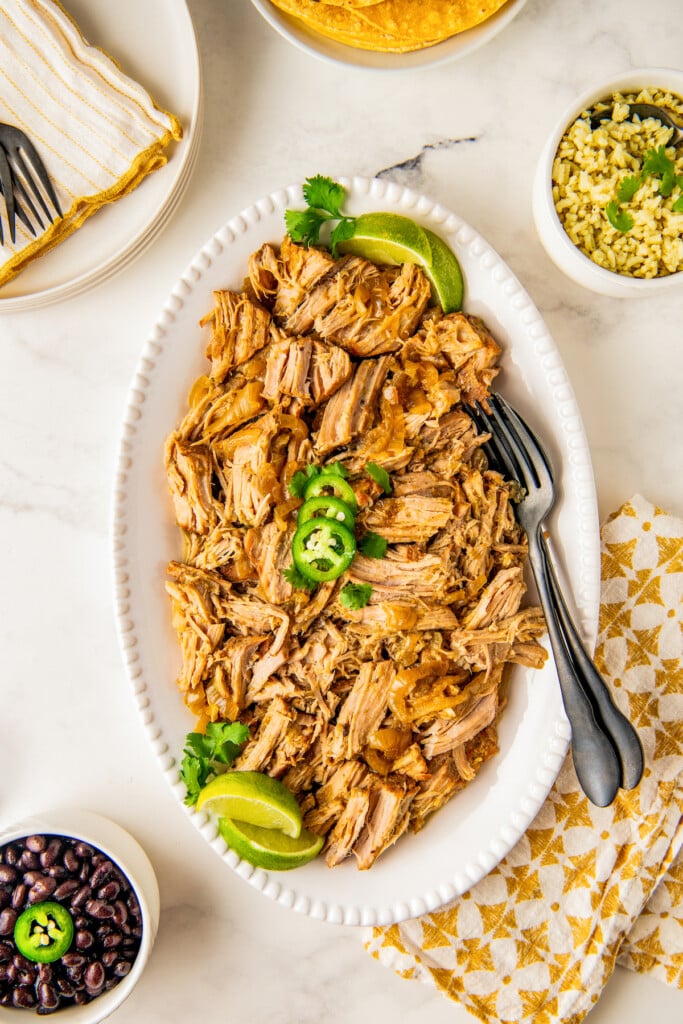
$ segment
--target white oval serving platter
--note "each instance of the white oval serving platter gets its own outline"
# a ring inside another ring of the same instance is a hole
[[[353,925],[389,924],[433,910],[467,890],[494,867],[523,834],[543,802],[565,757],[570,735],[551,658],[540,672],[514,666],[508,690],[509,700],[499,727],[500,753],[416,835],[406,835],[367,872],[359,872],[351,860],[330,871],[322,857],[293,872],[268,873],[239,860],[218,835],[215,822],[185,806],[177,768],[185,737],[195,725],[174,684],[181,661],[164,586],[167,561],[181,557],[181,540],[166,487],[163,459],[164,440],[183,415],[191,383],[205,370],[205,333],[197,322],[213,306],[213,288],[239,289],[246,274],[248,255],[266,241],[278,243],[284,234],[284,209],[304,207],[299,185],[266,195],[223,226],[198,253],[174,287],[142,352],[129,394],[122,431],[113,502],[113,568],[118,631],[128,678],[149,739],[159,764],[189,820],[238,875],[273,900],[318,919]],[[505,262],[477,232],[454,213],[408,189],[377,179],[346,179],[349,213],[389,209],[411,217],[444,237],[460,259],[466,284],[464,310],[482,317],[504,349],[497,386],[519,408],[545,440],[562,488],[553,517],[555,546],[572,585],[587,641],[593,644],[597,630],[600,570],[597,506],[590,457],[579,411],[557,348],[533,302]]]

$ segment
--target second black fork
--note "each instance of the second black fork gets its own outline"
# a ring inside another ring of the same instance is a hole
[[[491,440],[485,447],[495,465],[524,488],[524,496],[517,506],[517,516],[529,539],[530,559],[543,605],[568,717],[578,716],[572,730],[582,732],[573,741],[576,768],[584,789],[592,802],[603,806],[611,802],[610,794],[615,787],[633,788],[641,780],[643,769],[643,754],[639,739],[631,724],[615,705],[605,683],[586,650],[571,617],[557,579],[542,523],[554,504],[555,490],[550,462],[538,439],[520,416],[500,395],[492,395],[490,413],[478,406],[471,412],[479,427],[491,435]],[[583,753],[577,747],[577,741],[587,748]]]

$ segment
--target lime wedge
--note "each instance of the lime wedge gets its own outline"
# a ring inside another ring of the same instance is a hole
[[[434,296],[445,313],[449,313],[459,310],[462,305],[464,286],[462,272],[458,261],[452,251],[441,238],[427,228],[422,229],[430,242],[431,256],[429,268],[425,271],[432,285]]]
[[[323,845],[324,839],[303,828],[298,838],[292,838],[274,829],[261,828],[255,825],[222,817],[219,821],[219,832],[230,847],[239,857],[255,866],[268,870],[287,870],[299,867],[316,857]]]
[[[301,834],[302,820],[301,812],[295,796],[280,782],[265,774],[253,771],[231,771],[218,776],[208,783],[200,793],[197,802],[197,810],[209,811],[220,818],[228,818],[269,830],[276,830],[289,837],[297,837]]]
[[[364,257],[378,264],[390,264],[413,263],[421,268],[431,283],[433,296],[446,314],[461,308],[463,293],[463,279],[460,266],[454,254],[442,239],[429,230],[422,227],[408,217],[390,213],[377,212],[359,215],[355,222],[354,236],[338,244],[340,251]]]
[[[339,244],[340,251],[352,253],[382,264],[399,264],[408,262],[426,266],[430,261],[431,254],[430,245],[423,229],[413,220],[397,214],[379,212],[363,214],[356,218],[353,237]]]

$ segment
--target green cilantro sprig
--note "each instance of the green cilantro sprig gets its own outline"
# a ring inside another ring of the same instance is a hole
[[[659,193],[667,198],[671,193],[676,182],[675,164],[666,154],[666,148],[663,144],[655,150],[648,150],[645,156],[643,164],[643,175],[649,174],[660,178]]]
[[[341,208],[345,198],[345,190],[342,185],[325,176],[317,175],[306,179],[302,192],[308,207],[306,210],[285,210],[285,222],[287,231],[292,240],[308,246],[320,243],[321,229],[329,222],[337,221],[329,236],[329,245],[333,256],[337,257],[339,243],[352,237],[355,230],[355,218],[344,213]]]
[[[385,557],[388,545],[387,539],[371,531],[368,531],[358,543],[358,549],[367,557],[377,559],[381,559]]]
[[[205,734],[190,732],[187,737],[179,772],[180,776],[186,787],[185,803],[191,806],[195,804],[200,792],[210,779],[226,770],[238,756],[249,735],[248,727],[238,722],[217,722],[207,724]]]
[[[314,591],[317,585],[316,582],[306,577],[293,564],[282,572],[285,579],[294,589],[310,591]]]
[[[631,201],[643,183],[641,175],[633,175],[622,179],[617,190],[617,196],[620,203],[627,203]]]
[[[623,233],[627,232],[633,227],[634,223],[633,217],[626,211],[621,209],[615,200],[611,200],[606,207],[606,214],[610,224],[617,230]]]
[[[683,212],[683,176],[676,175],[674,161],[667,156],[665,144],[655,149],[648,150],[644,156],[642,168],[639,174],[627,176],[620,181],[617,190],[617,200],[612,200],[606,205],[605,212],[608,220],[615,229],[623,233],[627,232],[634,226],[634,218],[626,211],[621,209],[619,204],[629,204],[649,176],[659,178],[659,194],[664,198],[670,197],[676,184],[681,191],[681,195],[673,202],[671,209],[676,213]]]
[[[340,592],[339,599],[341,604],[348,609],[355,610],[365,607],[368,603],[372,594],[374,588],[369,584],[363,583],[359,584],[353,583],[347,583]]]
[[[366,471],[371,477],[383,490],[385,494],[392,494],[392,487],[389,475],[384,468],[373,462],[367,462],[365,468]]]

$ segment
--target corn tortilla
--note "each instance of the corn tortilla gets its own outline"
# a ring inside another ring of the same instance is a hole
[[[483,22],[501,8],[509,0],[272,0],[273,4],[286,13],[299,19],[309,28],[338,42],[359,48],[385,52],[405,52],[430,46]]]

